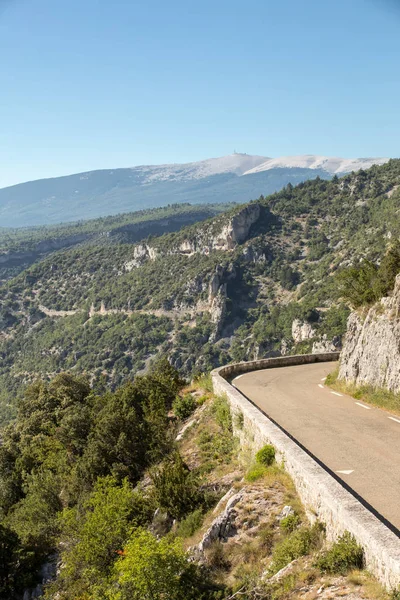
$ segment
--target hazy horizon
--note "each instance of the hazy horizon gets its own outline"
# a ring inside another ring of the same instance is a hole
[[[315,0],[300,4],[294,0],[284,0],[279,4],[257,0],[245,6],[238,1],[205,2],[192,8],[180,0],[168,4],[155,0],[145,5],[117,0],[112,4],[96,0],[55,3],[50,0],[4,1],[0,13],[0,49],[7,59],[1,62],[2,100],[0,158],[0,187],[40,179],[100,169],[191,162],[236,151],[276,157],[309,154],[350,157],[382,157],[399,155],[400,123],[398,107],[400,47],[397,42],[400,13],[394,3],[372,0],[339,1],[333,5]]]

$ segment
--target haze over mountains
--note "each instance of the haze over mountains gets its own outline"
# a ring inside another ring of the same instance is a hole
[[[245,202],[262,194],[266,195],[278,190],[290,183],[295,184],[318,176],[324,179],[367,168],[375,164],[381,165],[387,162],[388,158],[366,158],[348,159],[309,155],[274,158],[235,153],[227,156],[189,163],[142,166],[121,169],[99,170],[24,183],[0,189],[0,226],[7,227],[37,225],[79,220],[184,202],[194,203]]]

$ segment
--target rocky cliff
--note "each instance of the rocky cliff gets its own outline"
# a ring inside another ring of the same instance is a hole
[[[394,392],[400,392],[400,276],[398,274],[392,296],[383,298],[365,314],[354,312],[349,317],[348,326],[341,358],[339,378],[359,385],[366,384],[388,389]]]
[[[187,235],[168,248],[163,246],[163,240],[156,240],[151,244],[141,243],[134,247],[133,258],[125,264],[125,270],[129,271],[144,264],[148,260],[154,260],[158,257],[168,254],[179,254],[189,256],[197,253],[208,254],[213,251],[231,251],[244,242],[249,238],[251,228],[260,220],[262,210],[267,210],[258,203],[252,203],[235,212],[231,217],[222,216],[216,220],[211,221],[193,232],[189,230]]]

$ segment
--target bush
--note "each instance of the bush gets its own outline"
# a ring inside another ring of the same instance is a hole
[[[364,565],[364,555],[363,550],[357,543],[354,537],[349,532],[345,532],[331,548],[323,553],[318,559],[315,564],[320,570],[327,573],[345,575],[350,569],[362,569]]]
[[[289,533],[293,532],[299,525],[300,523],[300,517],[296,514],[292,514],[285,517],[280,521],[280,527],[285,531]]]
[[[202,509],[197,509],[189,514],[185,519],[181,521],[177,529],[177,536],[184,538],[188,538],[192,536],[201,526],[203,522],[204,515]]]
[[[295,559],[299,558],[308,554],[319,545],[323,529],[321,523],[316,523],[310,528],[303,527],[292,533],[275,546],[272,556],[272,560],[271,575],[277,572]]]
[[[113,581],[117,583],[119,593],[116,597],[113,585],[106,597],[113,600],[117,597],[122,600],[160,600],[167,597],[182,600],[196,597],[196,566],[188,562],[187,557],[178,538],[173,540],[167,537],[158,540],[148,531],[139,529],[134,532],[125,546],[121,556],[117,561],[115,565]]]
[[[267,468],[264,464],[256,463],[249,468],[245,476],[246,481],[251,482],[252,482],[256,481],[264,476],[267,472]]]
[[[204,498],[200,491],[199,479],[188,467],[184,462],[179,452],[175,452],[164,462],[162,466],[154,469],[151,474],[151,478],[154,485],[154,492],[156,503],[172,517],[177,519],[181,519],[190,512],[197,508]]]
[[[232,431],[232,418],[229,404],[225,397],[220,396],[215,398],[212,408],[213,413],[218,424],[223,431]]]
[[[177,396],[173,403],[172,407],[175,415],[181,420],[185,420],[193,413],[197,406],[196,401],[192,394],[188,393],[183,396]]]
[[[265,445],[262,449],[257,452],[256,457],[256,462],[260,464],[265,466],[269,466],[274,462],[275,458],[275,450],[273,446],[271,445]]]

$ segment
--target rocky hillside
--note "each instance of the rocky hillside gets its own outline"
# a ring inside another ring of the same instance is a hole
[[[350,311],[337,283],[337,272],[363,258],[377,263],[388,246],[400,237],[400,223],[397,212],[400,195],[400,161],[393,160],[385,165],[327,181],[320,179],[286,187],[280,192],[231,209],[223,214],[168,234],[134,243],[126,239],[111,245],[97,242],[55,252],[26,269],[0,289],[0,395],[6,418],[12,410],[12,404],[24,385],[38,376],[50,377],[63,369],[86,373],[95,385],[114,387],[144,368],[159,353],[163,353],[188,376],[227,362],[289,353],[328,350],[339,347]]]
[[[351,314],[348,321],[348,326],[341,358],[339,378],[358,386],[367,384],[376,387],[385,388],[395,393],[400,392],[400,276],[398,276],[392,293],[389,297],[385,297],[369,309],[360,310]]]
[[[12,228],[0,227],[0,281],[11,278],[34,263],[55,251],[76,246],[85,243],[99,244],[133,243],[148,237],[176,231],[183,227],[212,217],[229,209],[230,205],[204,205],[193,206],[189,204],[179,204],[151,210],[146,210],[82,222],[61,224],[43,227]]]

